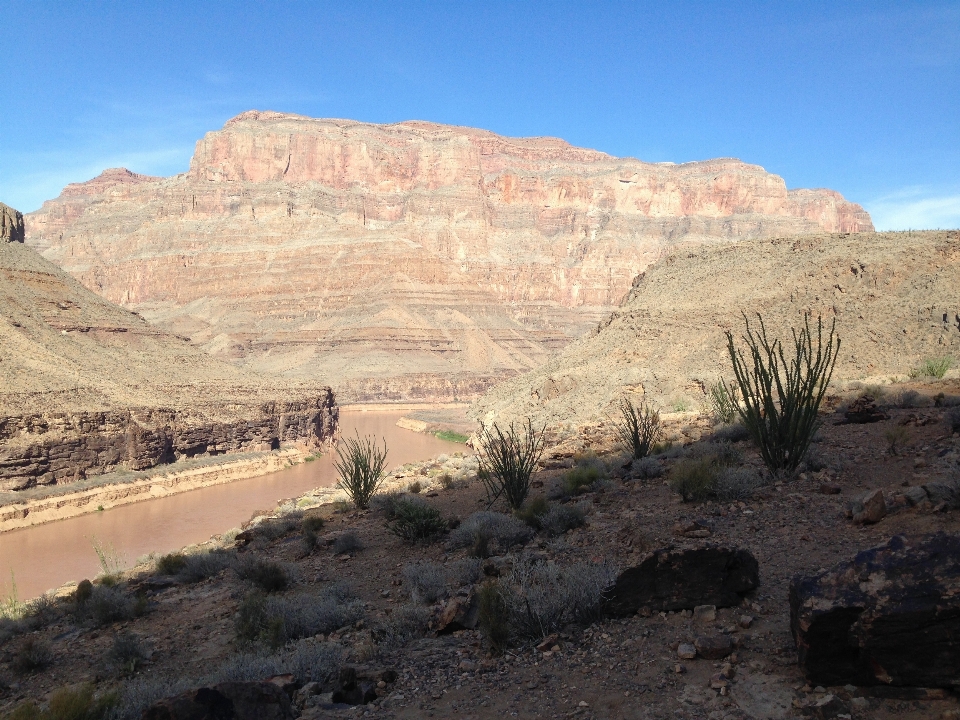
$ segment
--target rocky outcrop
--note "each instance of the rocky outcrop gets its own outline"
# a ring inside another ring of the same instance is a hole
[[[338,411],[332,392],[328,391],[321,396],[297,401],[276,402],[235,410],[236,419],[230,422],[206,422],[195,417],[182,417],[173,409],[137,409],[110,412],[0,417],[0,490],[19,490],[36,485],[67,483],[118,469],[142,470],[186,458],[278,449],[282,443],[294,443],[311,450],[318,450],[333,441],[337,426]]]
[[[25,235],[23,215],[18,211],[0,202],[0,243],[5,242],[12,242],[23,243]]]
[[[155,329],[138,316],[104,301],[22,243],[0,243],[0,490],[22,489],[37,484],[64,483],[117,469],[141,470],[182,458],[269,449],[288,443],[314,450],[333,440],[339,411],[330,388],[270,381],[216,360],[181,339]]]
[[[666,411],[675,407],[699,408],[707,401],[706,391],[721,378],[733,379],[724,331],[730,330],[742,348],[743,312],[755,322],[761,312],[769,335],[789,341],[791,329],[801,326],[805,315],[822,316],[828,328],[833,319],[842,344],[833,377],[835,387],[854,381],[887,382],[894,377],[904,377],[927,358],[960,355],[960,306],[955,288],[960,287],[960,231],[822,235],[750,241],[696,248],[671,256],[638,276],[624,304],[588,335],[575,342],[538,369],[498,385],[474,405],[474,412],[483,423],[532,420],[535,426],[574,428],[607,422],[617,414],[617,401],[625,395]],[[867,400],[851,421],[879,418]]]
[[[732,158],[676,165],[617,158],[551,138],[507,138],[481,130],[419,122],[379,125],[256,111],[241,114],[199,141],[187,174],[156,179],[116,168],[72,186],[27,218],[28,242],[99,294],[200,345],[213,355],[250,368],[296,377],[334,377],[340,400],[447,400],[471,398],[505,377],[531,369],[600,321],[629,291],[632,279],[650,263],[689,244],[827,231],[849,232],[873,230],[867,213],[830,190],[788,190],[782,178]]]
[[[815,576],[794,578],[790,588],[791,629],[798,648],[800,665],[813,683],[834,686],[847,684],[908,686],[960,689],[960,536],[939,534],[918,539],[892,538],[887,544],[860,553],[851,561]]]
[[[143,720],[291,720],[295,717],[289,697],[278,685],[270,682],[226,682],[213,686],[189,691],[181,695],[159,701],[145,710],[142,716]]]
[[[708,605],[727,607],[740,604],[744,596],[759,585],[758,562],[748,550],[709,546],[700,548],[688,549],[666,548],[653,553],[639,565],[622,571],[607,596],[606,610],[612,615],[622,617],[632,615],[641,608],[657,611],[677,611]]]

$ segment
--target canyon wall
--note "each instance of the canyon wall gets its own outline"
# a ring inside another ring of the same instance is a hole
[[[782,178],[732,158],[682,164],[653,164],[574,147],[556,138],[506,138],[486,131],[418,122],[379,125],[250,111],[199,140],[188,173],[161,179],[114,168],[89,182],[73,184],[26,219],[27,242],[105,298],[133,310],[165,330],[185,337],[215,356],[255,370],[299,378],[329,377],[342,400],[414,399],[435,400],[471,397],[502,378],[534,368],[607,315],[623,298],[635,276],[654,261],[686,245],[808,233],[872,231],[868,213],[830,190],[788,190]]]
[[[141,318],[96,296],[71,277],[19,241],[0,243],[0,491],[23,489],[37,484],[66,483],[118,469],[140,470],[184,458],[277,448],[284,443],[315,451],[331,443],[337,430],[338,409],[332,391],[318,382],[298,384],[267,379],[217,360],[184,340],[160,331]]]

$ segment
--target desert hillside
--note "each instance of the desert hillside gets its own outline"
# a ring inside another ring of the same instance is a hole
[[[704,401],[706,389],[721,377],[732,378],[724,331],[730,329],[738,339],[744,328],[741,313],[761,313],[771,335],[789,339],[789,327],[800,327],[805,313],[822,316],[828,325],[835,319],[842,345],[833,380],[839,385],[849,381],[885,382],[895,376],[906,376],[926,359],[950,356],[960,361],[960,232],[937,232],[834,234],[747,241],[736,244],[693,248],[674,254],[638,277],[625,303],[592,333],[573,344],[542,367],[497,386],[476,404],[475,413],[485,422],[531,417],[537,424],[578,426],[606,416],[622,392],[665,410],[697,410]]]
[[[241,114],[199,141],[188,173],[168,178],[148,177],[115,168],[88,182],[73,184],[26,219],[27,242],[99,294],[221,358],[255,370],[295,377],[330,379],[342,399],[453,399],[473,396],[503,378],[535,367],[594,325],[618,305],[639,271],[682,245],[808,233],[872,231],[868,213],[831,190],[788,190],[782,178],[732,158],[682,164],[652,164],[575,147],[555,138],[505,138],[486,131],[418,122],[379,125],[254,111]]]
[[[295,440],[314,445],[328,441],[336,426],[336,408],[331,391],[318,383],[312,387],[263,379],[250,372],[212,358],[182,338],[166,334],[139,317],[99,297],[17,239],[13,231],[0,246],[0,489],[13,489],[33,484],[70,481],[118,467],[142,468],[183,456],[229,452],[244,449],[268,449],[280,441]],[[1,205],[5,219],[18,214]]]

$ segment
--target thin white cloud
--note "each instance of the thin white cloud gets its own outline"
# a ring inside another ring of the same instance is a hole
[[[937,192],[922,188],[907,188],[899,192],[883,196],[865,204],[877,230],[960,229],[960,191]]]

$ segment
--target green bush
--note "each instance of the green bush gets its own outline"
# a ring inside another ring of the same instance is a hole
[[[265,592],[278,592],[286,589],[290,582],[288,575],[284,567],[278,563],[266,559],[254,557],[247,557],[237,564],[236,571],[240,578],[252,583]]]
[[[171,553],[160,557],[156,564],[156,570],[158,574],[165,575],[177,575],[186,567],[187,561],[185,557],[182,553]]]
[[[662,428],[659,413],[651,408],[643,404],[636,406],[626,398],[621,398],[618,405],[620,416],[613,422],[616,432],[621,444],[631,455],[633,459],[645,458],[662,435]]]
[[[498,582],[488,582],[481,586],[478,594],[479,600],[478,625],[482,635],[495,654],[502,654],[508,645],[510,638],[510,621],[509,612]]]
[[[47,708],[42,710],[32,701],[21,703],[9,714],[5,716],[9,720],[101,720],[109,716],[118,701],[117,692],[111,692],[96,696],[94,686],[88,682],[81,685],[57,690],[51,695]]]
[[[141,640],[137,635],[129,632],[123,632],[116,636],[110,650],[107,655],[107,664],[118,675],[132,675],[148,659],[148,653]]]
[[[540,529],[540,517],[548,512],[550,506],[546,498],[542,496],[538,496],[529,500],[518,510],[514,513],[516,517],[534,529]]]
[[[576,495],[586,491],[605,476],[603,473],[596,465],[583,465],[571,469],[564,477],[561,487],[565,495]]]
[[[668,480],[670,488],[679,494],[685,502],[704,500],[711,496],[720,469],[713,458],[705,457],[706,458],[680,460],[670,469]]]
[[[42,669],[51,664],[53,660],[53,651],[49,644],[37,637],[31,635],[25,638],[20,644],[13,659],[13,668],[20,673],[27,673]]]
[[[382,483],[385,476],[384,469],[386,463],[387,449],[385,441],[382,449],[378,447],[373,437],[365,436],[362,440],[358,434],[356,438],[345,438],[337,448],[337,458],[334,462],[334,466],[340,477],[338,486],[345,491],[358,509],[364,509],[368,506],[370,499]]]
[[[709,397],[712,413],[716,420],[724,424],[729,425],[733,423],[737,416],[737,410],[740,400],[738,386],[729,386],[721,380],[709,388]]]
[[[953,359],[949,357],[943,357],[939,358],[928,358],[917,368],[909,372],[910,378],[931,377],[938,379],[942,379],[953,364]]]
[[[765,464],[774,473],[794,471],[803,459],[819,425],[818,411],[829,384],[840,348],[840,340],[835,333],[835,319],[825,340],[822,319],[818,318],[816,348],[807,316],[800,332],[793,330],[793,353],[788,361],[780,340],[768,340],[762,318],[758,315],[759,331],[754,333],[745,314],[746,334],[743,339],[747,346],[749,358],[735,346],[732,332],[726,331],[729,353],[740,394],[744,400],[736,410],[756,445]]]
[[[301,522],[301,533],[303,548],[308,555],[315,549],[319,539],[319,533],[323,528],[325,523],[323,518],[315,515],[311,515],[303,518]]]
[[[428,540],[446,531],[448,525],[443,521],[440,511],[418,498],[397,500],[393,507],[393,520],[387,523],[388,530],[399,537],[409,542]]]
[[[490,508],[502,495],[512,509],[519,509],[525,501],[529,492],[531,475],[543,451],[543,430],[535,431],[531,423],[529,419],[519,432],[511,422],[509,428],[505,433],[496,423],[490,428],[483,428],[479,435],[481,447],[481,471],[478,475],[486,488]]]
[[[468,436],[449,430],[443,430],[435,433],[435,436],[439,439],[452,442],[461,443],[461,444],[466,443],[469,438]]]

